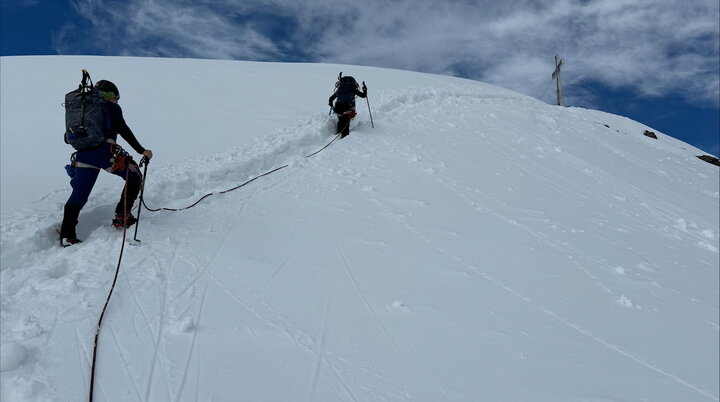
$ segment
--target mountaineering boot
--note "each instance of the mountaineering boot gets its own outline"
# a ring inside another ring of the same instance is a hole
[[[130,227],[138,221],[130,212],[126,217],[122,214],[116,214],[114,219],[112,221],[112,226],[119,229],[126,228]]]
[[[63,247],[68,247],[82,242],[82,240],[78,239],[75,237],[63,237],[60,229],[57,229],[56,231],[59,237],[60,245]]]
[[[68,247],[82,242],[82,240],[75,238],[65,238],[61,237],[60,239],[60,243],[62,247]]]
[[[60,243],[64,247],[82,242],[77,237],[75,229],[78,222],[79,213],[82,207],[80,205],[70,204],[66,204],[64,207],[64,214],[62,223],[59,231]]]

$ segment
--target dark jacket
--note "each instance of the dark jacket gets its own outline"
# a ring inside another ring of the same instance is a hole
[[[139,154],[143,154],[145,150],[138,141],[130,128],[129,128],[124,119],[122,110],[119,104],[111,102],[106,102],[107,109],[110,116],[109,130],[107,134],[109,139],[116,141],[118,134]]]
[[[365,91],[361,92],[358,88],[353,88],[353,94],[362,98],[366,98],[367,96],[367,92]],[[349,104],[354,108],[355,106],[354,95],[353,98],[350,102],[338,100],[338,103],[345,103]],[[329,104],[332,104],[334,100],[338,97],[338,92],[336,91],[329,99]]]
[[[108,128],[106,134],[108,139],[116,142],[119,134],[138,154],[143,154],[146,150],[142,146],[126,123],[124,119],[121,107],[117,104],[109,101],[106,104],[109,117],[107,124]],[[75,152],[76,161],[88,165],[101,169],[105,169],[112,165],[112,160],[114,154],[113,147],[110,143],[105,142],[98,146],[90,149]]]

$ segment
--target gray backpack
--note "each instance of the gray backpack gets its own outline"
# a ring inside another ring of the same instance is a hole
[[[350,104],[354,106],[355,104],[355,90],[359,90],[359,85],[355,79],[351,76],[342,76],[336,84],[337,102]]]
[[[77,150],[86,150],[100,145],[107,140],[108,122],[108,113],[105,102],[98,89],[93,88],[93,84],[87,70],[82,70],[83,75],[81,83],[77,89],[65,95],[65,126],[64,141]]]

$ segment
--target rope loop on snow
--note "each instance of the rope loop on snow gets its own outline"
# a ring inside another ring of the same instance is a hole
[[[149,211],[153,212],[164,211],[171,211],[175,212],[189,209],[197,205],[205,199],[216,194],[216,193],[212,192],[202,196],[202,197],[190,205],[180,208],[167,208],[169,207],[152,208],[148,207],[141,192],[140,201],[141,206],[138,208],[144,207]],[[272,169],[266,172],[252,178],[241,184],[229,189],[217,192],[217,194],[224,194],[238,189],[262,177],[266,176],[290,166],[286,164]],[[337,133],[331,141],[318,150],[305,156],[304,158],[308,158],[314,156],[322,151],[332,144],[336,139],[340,137],[341,133]]]

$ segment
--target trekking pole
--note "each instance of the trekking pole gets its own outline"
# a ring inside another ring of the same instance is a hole
[[[147,173],[147,167],[149,163],[149,159],[144,155],[140,162],[140,166],[144,166],[143,177],[141,185],[140,194],[140,204],[139,202],[137,221],[135,225],[136,226],[133,241],[140,242],[137,238],[137,234],[140,221],[140,214],[142,210],[143,205],[144,187],[145,182]]]
[[[369,99],[366,95],[366,100],[368,108],[372,128],[374,128],[374,124],[370,107],[369,103]],[[363,85],[365,88],[365,83],[363,80]]]

